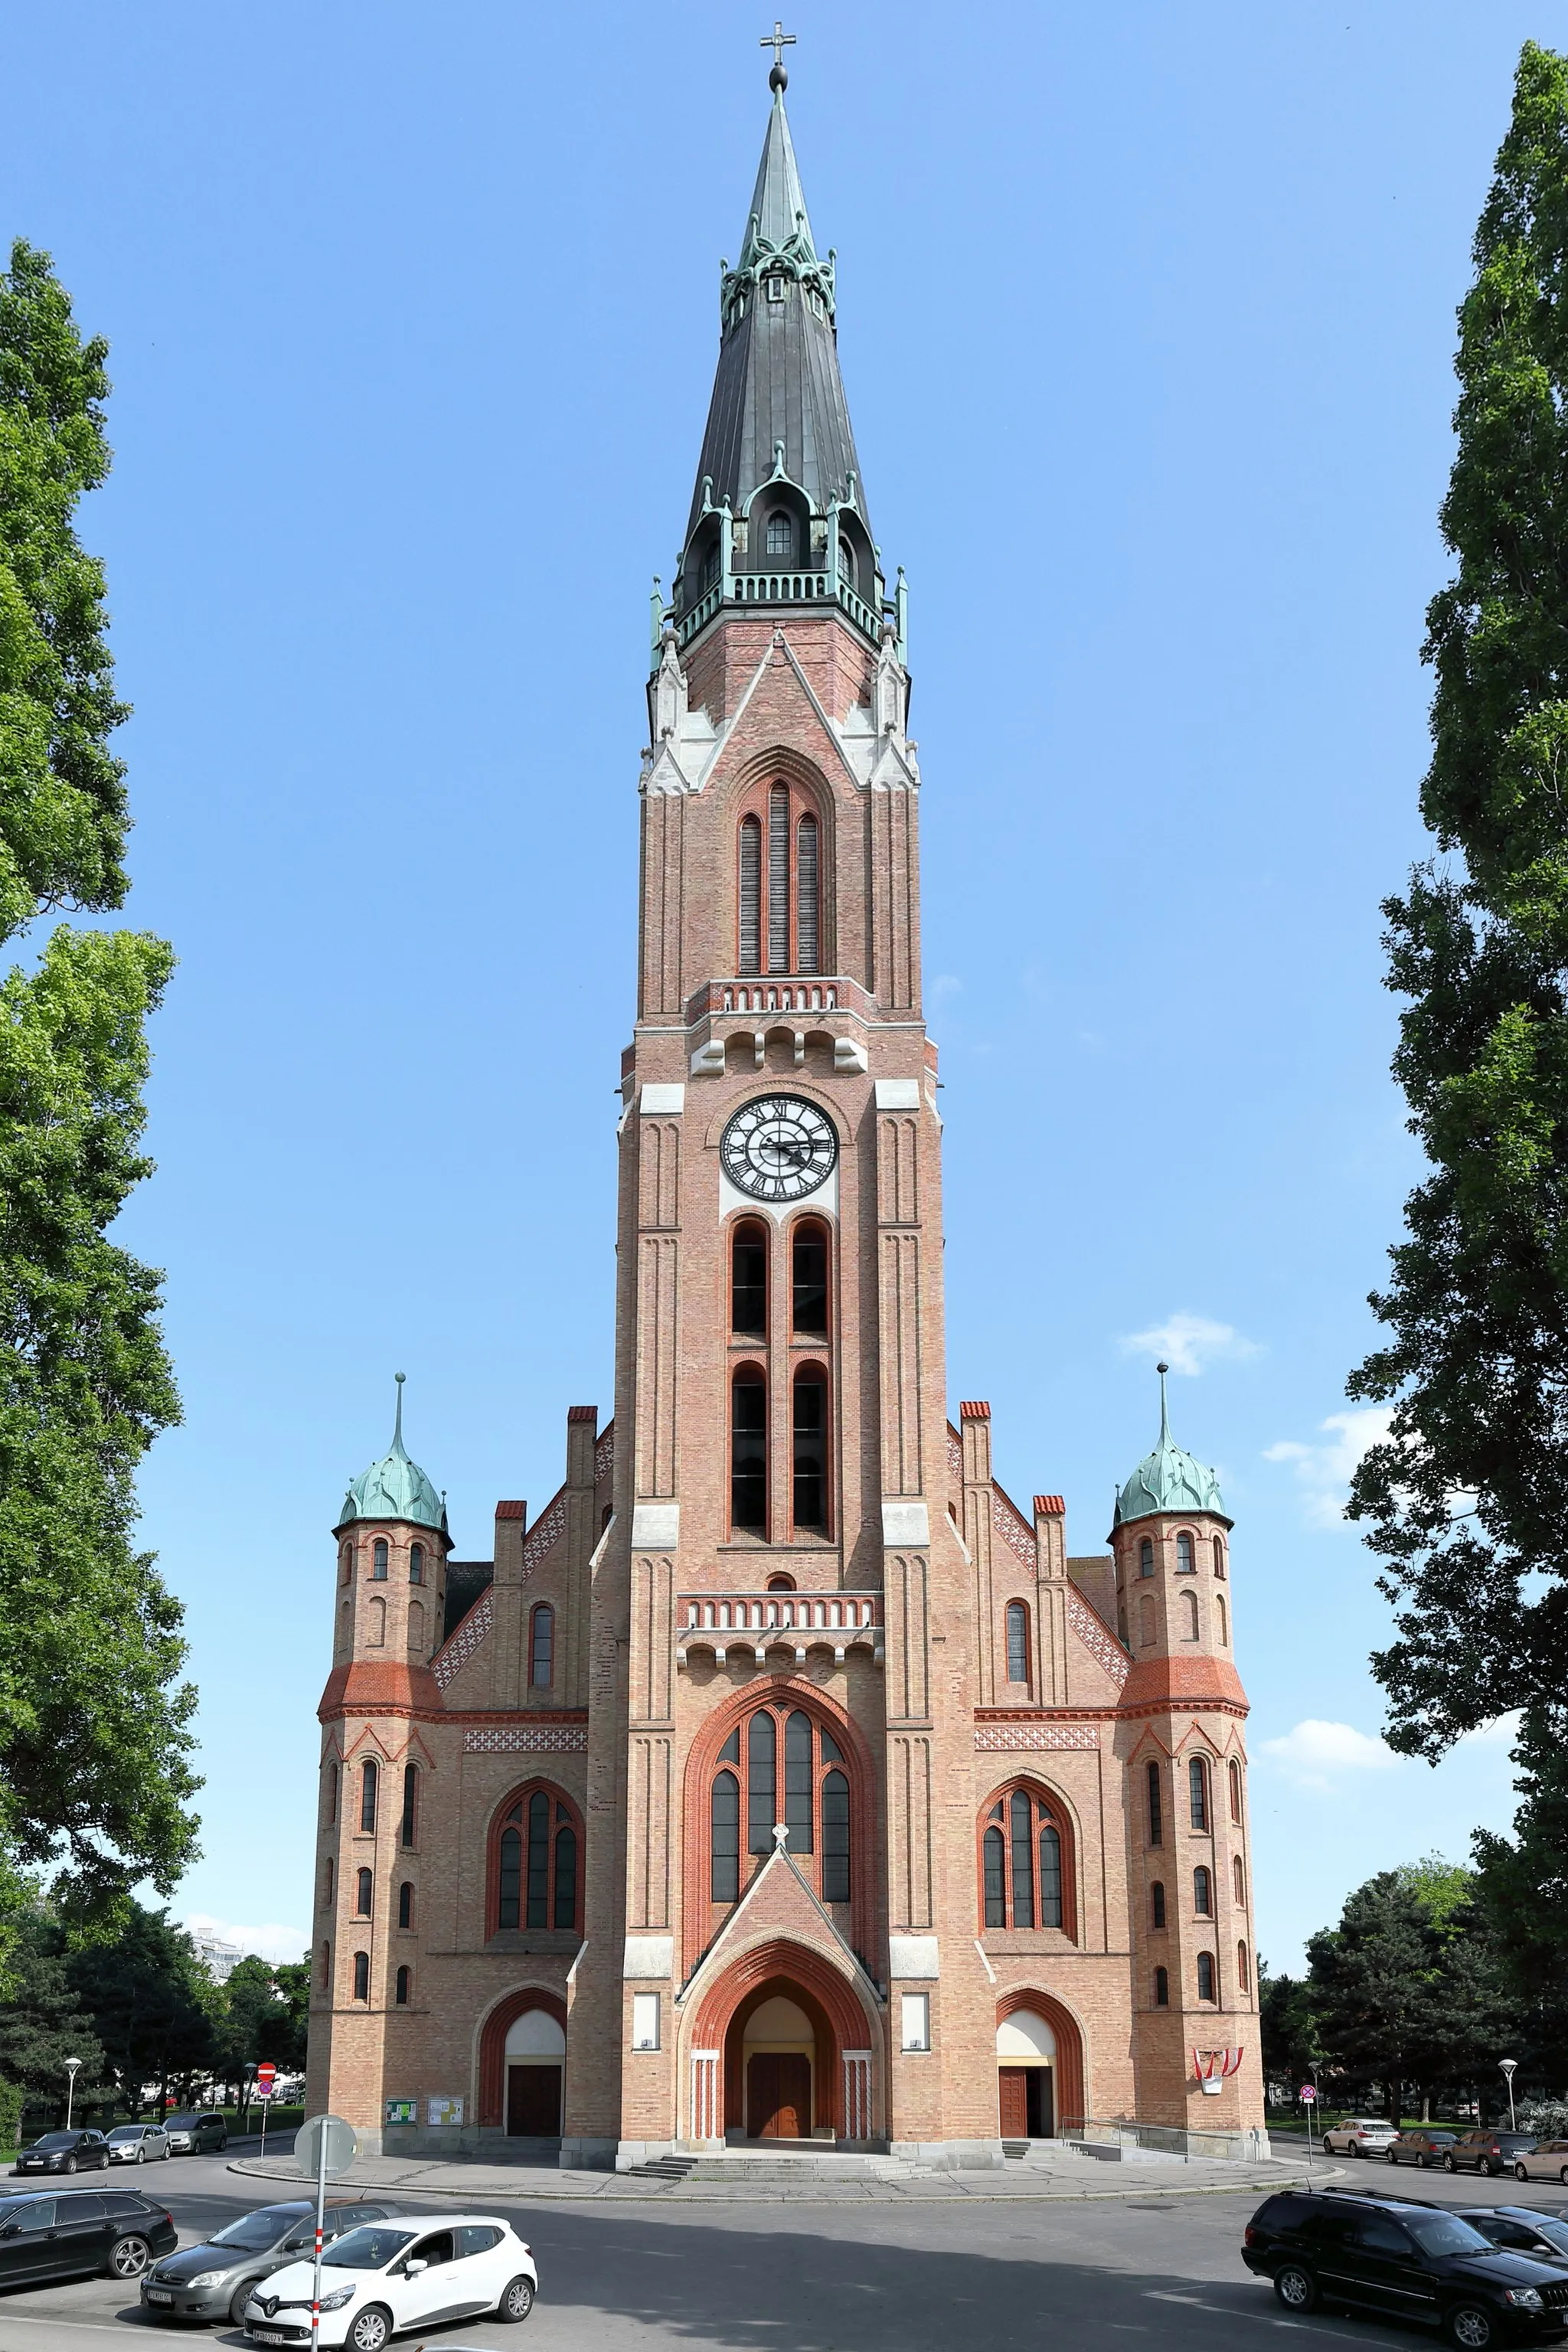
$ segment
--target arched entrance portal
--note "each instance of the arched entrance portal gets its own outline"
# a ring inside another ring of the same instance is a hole
[[[561,2132],[563,2075],[565,2052],[565,2036],[557,2020],[543,2009],[533,2008],[515,2019],[507,2031],[504,2052],[507,2075],[506,2129],[510,2137],[558,2137]]]
[[[726,2133],[752,2139],[811,2138],[817,2130],[829,2135],[835,2126],[835,2092],[839,2065],[838,2042],[830,2019],[816,1996],[796,1981],[774,1977],[753,1989],[736,2007],[725,2036]]]
[[[996,2030],[1000,2125],[1003,2138],[1042,2138],[1055,2137],[1055,2107],[1053,2069],[1057,2053],[1056,2037],[1048,2021],[1033,2011],[1020,2009],[999,2023]]]

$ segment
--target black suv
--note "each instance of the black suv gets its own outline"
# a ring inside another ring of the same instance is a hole
[[[85,2273],[104,2273],[124,2281],[138,2278],[151,2260],[174,2250],[179,2235],[166,2208],[135,2192],[105,2189],[8,2193],[0,2199],[0,2289]]]
[[[1279,2302],[1292,2313],[1306,2313],[1321,2304],[1352,2306],[1442,2329],[1450,2343],[1473,2352],[1509,2343],[1558,2343],[1568,2334],[1568,2276],[1552,2263],[1498,2247],[1459,2214],[1405,2199],[1288,2192],[1270,2197],[1257,2211],[1244,2234],[1243,2259],[1248,2268],[1271,2278]]]

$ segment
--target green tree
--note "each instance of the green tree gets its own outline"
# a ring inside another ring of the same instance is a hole
[[[1311,1998],[1326,2058],[1353,2084],[1382,2083],[1392,2118],[1397,2123],[1402,2116],[1405,2084],[1424,2074],[1436,2027],[1436,1993],[1440,1960],[1436,1934],[1418,1893],[1396,1870],[1377,1874],[1347,1897],[1338,1928],[1321,1931],[1308,1942]]]
[[[129,2107],[138,2106],[143,2086],[155,2083],[163,2095],[173,2083],[183,2086],[187,2095],[195,2078],[210,2072],[218,2051],[219,1991],[198,1961],[189,1936],[161,1911],[154,1914],[132,1902],[122,1929],[113,1941],[99,1939],[69,1954],[67,1974],[103,2050],[106,2067]]]
[[[1409,1198],[1389,1286],[1371,1301],[1391,1337],[1352,1376],[1351,1393],[1391,1406],[1390,1435],[1360,1465],[1351,1506],[1386,1566],[1382,1586],[1396,1605],[1396,1639],[1373,1663],[1390,1697],[1392,1744],[1435,1758],[1458,1735],[1512,1708],[1552,1705],[1568,1638],[1568,60],[1530,43],[1519,60],[1513,112],[1475,239],[1476,278],[1459,311],[1458,446],[1441,524],[1458,569],[1429,608],[1426,653],[1436,677],[1423,813],[1440,853],[1386,908],[1390,986],[1406,999],[1394,1066],[1431,1171]]]
[[[0,1869],[52,1871],[62,1916],[79,1924],[110,1918],[140,1878],[169,1892],[194,1853],[189,1690],[182,1686],[181,1611],[133,1543],[135,1469],[153,1437],[179,1415],[157,1323],[158,1277],[107,1238],[110,1225],[150,1165],[141,1154],[146,1024],[172,968],[168,948],[137,932],[82,932],[62,925],[0,987]],[[0,279],[0,940],[49,909],[114,909],[123,901],[126,811],[121,766],[108,740],[126,712],[113,692],[100,567],[76,540],[75,506],[107,473],[105,345],[82,340],[47,257],[18,242]]]
[[[1568,2084],[1568,1721],[1536,1708],[1526,1717],[1513,1757],[1521,1773],[1514,1785],[1520,1801],[1511,1838],[1480,1830],[1474,1836],[1476,1906],[1488,1920],[1500,1968],[1512,1997],[1519,2021],[1517,2049],[1510,2053],[1521,2061],[1520,2088],[1561,2093]]]
[[[66,2059],[73,2056],[82,2061],[76,2098],[83,2106],[104,2078],[103,2053],[79,1996],[68,1979],[63,1929],[39,1906],[21,1916],[13,1932],[10,1996],[0,2006],[0,2079],[18,2087],[35,2121],[52,2122],[65,2114],[67,2081]]]
[[[1323,2054],[1310,1982],[1272,1973],[1260,1957],[1258,1965],[1260,2048],[1265,2084],[1281,2098],[1293,2102],[1299,2088],[1322,2062]]]
[[[260,2060],[270,2060],[281,2073],[292,2072],[304,2063],[306,2015],[293,1980],[303,1972],[292,1965],[279,1968],[257,1957],[247,1957],[235,1967],[223,1987],[223,2016],[218,2031],[217,2072],[237,2093],[247,2066]]]

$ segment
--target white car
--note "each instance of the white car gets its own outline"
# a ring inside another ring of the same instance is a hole
[[[484,2315],[512,2323],[526,2320],[532,2307],[538,2278],[531,2250],[503,2220],[486,2215],[410,2217],[361,2227],[344,2234],[322,2253],[320,2331],[315,2342],[323,2347],[347,2346],[353,2352],[381,2352],[395,2333]],[[255,2344],[281,2347],[310,2346],[313,2266],[309,2261],[292,2263],[258,2282],[244,2311],[247,2334]]]
[[[1396,2135],[1393,2124],[1384,2119],[1346,2117],[1338,2125],[1324,2130],[1321,2142],[1326,2152],[1341,2153],[1352,2157],[1366,2157],[1384,2153]]]
[[[140,2163],[168,2158],[171,2151],[167,2134],[160,2126],[134,2124],[114,2127],[108,2135],[110,2163]]]

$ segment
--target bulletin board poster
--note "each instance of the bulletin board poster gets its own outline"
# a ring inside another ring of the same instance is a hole
[[[387,2098],[384,2107],[384,2123],[388,2126],[415,2125],[416,2118],[416,2102],[412,2099]]]
[[[432,2127],[459,2127],[463,2125],[465,2103],[463,2097],[431,2096],[426,2101],[427,2123]]]

